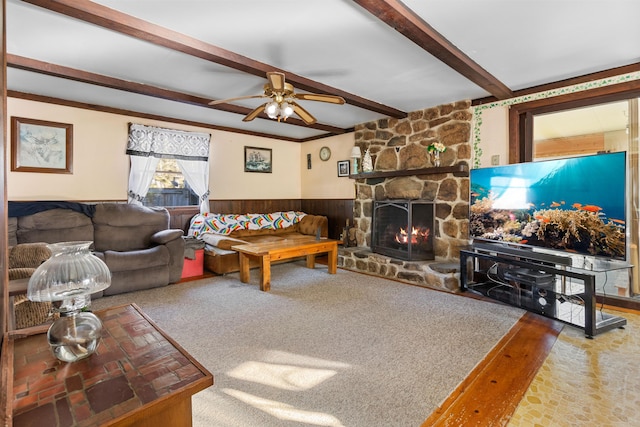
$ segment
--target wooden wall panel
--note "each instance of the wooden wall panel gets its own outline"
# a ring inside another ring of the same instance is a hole
[[[300,210],[300,199],[259,199],[257,200],[210,200],[210,211],[218,213],[267,213],[291,210],[296,211]]]
[[[354,203],[353,199],[308,199],[301,201],[301,211],[311,214],[323,215],[328,217],[329,225],[329,238],[335,239],[339,239],[348,219],[350,225],[353,225],[353,207]]]
[[[329,238],[339,239],[347,220],[353,225],[353,199],[315,199],[311,200],[289,199],[270,200],[210,200],[210,211],[216,213],[269,213],[281,211],[300,211],[311,214],[327,216],[329,221]],[[168,209],[171,216],[170,224],[172,228],[179,228],[187,232],[191,218],[200,210],[196,207],[177,207]]]

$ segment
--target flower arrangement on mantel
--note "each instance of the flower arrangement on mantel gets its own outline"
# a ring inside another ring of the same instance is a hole
[[[436,142],[431,144],[427,146],[427,152],[429,153],[431,161],[435,167],[440,167],[440,153],[446,151],[446,146],[440,142]]]

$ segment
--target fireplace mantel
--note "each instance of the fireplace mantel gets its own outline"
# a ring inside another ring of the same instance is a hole
[[[454,176],[465,177],[469,176],[469,166],[465,163],[459,163],[452,166],[428,167],[430,168],[413,169],[388,171],[383,171],[363,173],[349,175],[349,178],[354,179],[383,178],[392,177],[420,175],[424,175],[448,173],[452,173]]]

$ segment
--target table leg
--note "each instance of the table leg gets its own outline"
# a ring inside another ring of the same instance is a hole
[[[266,292],[270,291],[270,287],[271,277],[270,267],[271,259],[269,255],[265,255],[260,257],[260,265],[261,273],[260,286],[260,290]]]
[[[337,270],[337,259],[338,253],[337,244],[333,245],[331,250],[327,252],[328,258],[328,273],[332,274],[336,274]]]
[[[306,256],[306,267],[312,269],[316,268],[315,267],[315,254],[310,254]]]
[[[240,279],[243,283],[249,283],[250,275],[250,268],[249,259],[248,255],[245,254],[239,251],[239,255]]]

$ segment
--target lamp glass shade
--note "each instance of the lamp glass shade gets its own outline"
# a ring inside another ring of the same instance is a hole
[[[88,357],[96,351],[101,336],[102,324],[99,318],[89,311],[91,294],[106,289],[111,284],[111,275],[105,263],[89,251],[92,241],[80,241],[76,242],[65,242],[47,245],[53,255],[38,267],[29,280],[27,296],[33,302],[51,301],[54,311],[61,315],[53,322],[47,333],[47,338],[53,354],[56,358],[64,362],[73,362]]]
[[[29,280],[27,296],[29,300],[38,302],[49,301],[61,301],[84,295],[88,295],[105,289],[111,285],[111,274],[105,263],[90,252],[89,248],[93,242],[89,241],[80,241],[76,242],[64,242],[47,245],[53,255],[37,268]]]
[[[352,148],[351,157],[354,158],[359,158],[361,155],[361,151],[359,146],[355,146]]]

